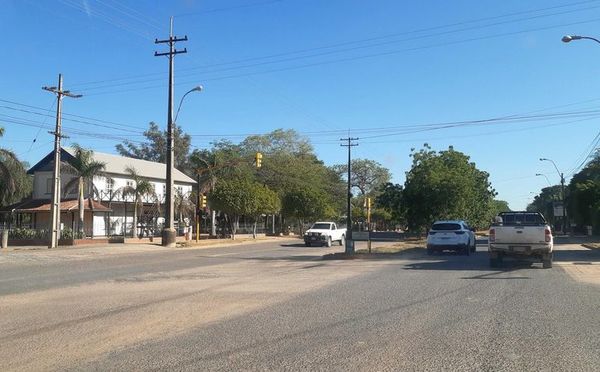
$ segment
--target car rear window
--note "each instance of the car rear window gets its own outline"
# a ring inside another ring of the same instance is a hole
[[[324,223],[315,223],[317,224],[312,224],[314,225],[310,228],[313,229],[330,229],[330,224]]]
[[[502,220],[502,225],[544,225],[546,222],[541,214],[535,213],[521,213],[517,214],[501,214]]]
[[[461,230],[461,228],[460,224],[456,223],[434,223],[431,229],[434,230],[450,231],[455,230]]]

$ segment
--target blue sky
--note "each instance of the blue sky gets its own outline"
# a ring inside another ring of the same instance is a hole
[[[142,140],[141,133],[150,121],[166,126],[167,59],[153,56],[154,51],[165,51],[165,45],[154,45],[154,39],[168,37],[168,16],[174,15],[176,36],[188,35],[189,41],[177,45],[189,52],[176,57],[176,99],[193,86],[203,84],[204,92],[187,96],[178,121],[193,136],[193,146],[208,147],[210,141],[224,137],[238,142],[247,133],[264,133],[279,128],[292,128],[310,137],[319,156],[328,164],[344,163],[346,154],[337,139],[350,135],[361,138],[353,156],[377,160],[392,171],[395,182],[404,183],[404,174],[410,167],[410,151],[426,142],[439,151],[451,145],[469,155],[479,168],[488,171],[494,187],[513,209],[521,209],[548,181],[534,174],[543,172],[555,184],[559,179],[551,163],[538,161],[540,157],[552,158],[567,175],[582,162],[600,128],[600,114],[595,112],[600,104],[600,44],[585,40],[564,44],[560,40],[564,34],[600,36],[600,1],[551,0],[535,1],[453,1],[451,6],[443,1],[402,2],[389,0],[358,1],[344,0],[186,0],[165,2],[122,0],[2,0],[0,31],[4,34],[0,102],[0,124],[7,130],[0,146],[12,148],[22,159],[34,163],[51,150],[52,115],[55,98],[40,86],[56,84],[58,72],[64,73],[65,88],[84,95],[81,99],[64,99],[64,113],[84,116],[88,119],[65,116],[66,145],[73,141],[102,152],[112,152],[120,139]],[[514,116],[513,119],[440,128],[434,124]]]

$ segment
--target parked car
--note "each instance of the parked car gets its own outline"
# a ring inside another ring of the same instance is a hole
[[[318,245],[323,246],[331,247],[333,242],[337,241],[342,246],[345,242],[346,228],[337,228],[336,224],[332,222],[316,222],[304,233],[303,238],[306,246]]]
[[[552,232],[543,215],[537,212],[503,212],[498,215],[495,222],[491,227],[489,231],[489,240],[488,247],[490,258],[490,266],[497,267],[502,261],[505,256],[522,257],[533,257],[541,260],[544,268],[551,268],[553,259],[553,239]]]
[[[431,255],[436,252],[440,252],[446,250],[456,251],[466,255],[468,255],[476,250],[476,239],[473,231],[464,220],[452,220],[450,221],[438,221],[434,223],[429,231],[427,238],[427,254]]]

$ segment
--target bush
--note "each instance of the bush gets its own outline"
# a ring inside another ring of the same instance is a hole
[[[47,239],[49,232],[45,229],[38,229],[20,228],[17,228],[9,230],[9,239],[22,240],[38,240]]]

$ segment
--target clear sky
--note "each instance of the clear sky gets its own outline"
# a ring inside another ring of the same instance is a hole
[[[64,133],[70,137],[65,144],[76,142],[100,152],[114,152],[114,145],[124,139],[138,140],[150,120],[166,126],[167,57],[154,57],[154,51],[165,51],[165,44],[154,45],[154,38],[168,38],[169,15],[174,15],[175,35],[190,39],[177,45],[189,51],[176,57],[176,98],[199,83],[205,86],[204,92],[187,95],[178,122],[193,138],[193,145],[202,148],[217,138],[239,141],[248,133],[265,133],[278,128],[292,128],[310,137],[320,158],[330,165],[346,162],[345,148],[339,147],[339,137],[361,137],[353,156],[377,160],[392,171],[395,182],[404,183],[404,174],[410,167],[410,150],[429,142],[438,151],[451,145],[470,156],[479,168],[487,171],[500,199],[508,200],[512,209],[522,209],[548,181],[534,174],[543,172],[553,184],[559,179],[551,163],[538,161],[540,157],[552,158],[567,175],[584,160],[600,127],[600,45],[586,39],[566,44],[559,41],[564,34],[600,36],[600,1],[552,0],[491,0],[423,1],[371,0],[183,0],[161,1],[107,0],[0,0],[0,31],[3,36],[0,87],[0,124],[7,130],[0,146],[12,148],[24,160],[34,163],[51,150],[55,97],[40,87],[56,85],[58,72],[63,73],[65,88],[84,95],[83,99],[64,99]],[[463,122],[504,117],[500,121]]]

